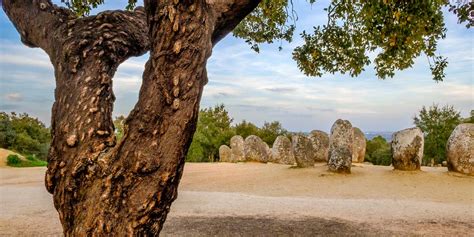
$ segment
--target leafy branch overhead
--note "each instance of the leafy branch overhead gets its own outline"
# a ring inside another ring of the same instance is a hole
[[[434,81],[442,81],[445,76],[445,69],[448,63],[446,58],[437,54],[437,41],[446,37],[446,30],[442,11],[444,7],[456,15],[460,23],[465,24],[468,29],[474,25],[474,2],[468,1],[427,0],[413,1],[405,1],[387,0],[379,1],[357,0],[338,0],[331,2],[329,6],[324,9],[327,13],[327,24],[320,26],[315,26],[313,32],[302,32],[301,36],[304,42],[301,46],[296,47],[293,53],[293,58],[297,63],[300,70],[309,76],[321,76],[324,72],[337,73],[347,73],[352,76],[357,76],[369,65],[373,63],[378,77],[382,79],[394,76],[396,70],[403,70],[413,66],[415,58],[424,54],[428,59]],[[296,28],[297,14],[294,9],[292,0],[263,0],[256,9],[243,20],[233,31],[234,36],[243,39],[258,53],[260,44],[286,41],[291,43]],[[92,8],[102,4],[105,0],[61,0],[80,15],[87,15]],[[127,9],[131,9],[136,5],[136,0],[130,0]],[[307,0],[309,4],[314,4],[316,0]]]

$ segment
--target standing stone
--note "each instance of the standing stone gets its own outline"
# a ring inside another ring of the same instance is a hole
[[[261,162],[265,163],[269,161],[269,148],[267,144],[257,136],[253,135],[250,135],[245,139],[244,144],[244,149],[245,159],[248,161],[254,161]]]
[[[244,148],[244,140],[242,136],[238,135],[234,136],[233,136],[230,141],[231,153],[231,159],[234,163],[235,162],[245,161]]]
[[[313,145],[314,151],[314,158],[315,162],[327,162],[328,158],[329,146],[329,138],[328,134],[322,131],[318,130],[314,130],[310,133],[309,137]]]
[[[353,144],[354,136],[351,123],[349,121],[345,120],[338,119],[333,125],[331,129],[331,134],[329,140],[329,155],[328,166],[330,171],[340,173],[350,173],[351,171],[352,158],[353,148]]]
[[[311,141],[308,137],[300,135],[296,135],[292,137],[292,146],[296,163],[298,167],[304,168],[307,167],[313,167],[315,163],[314,156],[314,149],[313,145]]]
[[[292,165],[295,163],[295,159],[292,147],[292,144],[290,140],[285,136],[278,136],[274,142],[272,147],[271,150],[272,157],[271,161],[277,163],[282,164]]]
[[[359,128],[355,127],[353,127],[354,137],[352,160],[353,163],[363,163],[364,161],[366,150],[366,139],[364,134]]]
[[[474,124],[470,123],[465,123],[457,126],[453,131],[448,140],[447,145],[447,162],[448,170],[462,173],[472,175],[474,175]]]
[[[424,141],[423,133],[420,128],[415,127],[413,128],[405,129],[397,132],[392,135],[392,141],[391,145],[392,149],[392,164],[395,169],[409,171],[420,170],[421,163],[423,155]]]
[[[219,149],[219,154],[220,162],[234,162],[231,159],[231,148],[230,148],[226,145],[221,145]]]

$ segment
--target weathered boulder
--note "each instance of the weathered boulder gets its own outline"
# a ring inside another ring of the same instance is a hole
[[[349,121],[345,120],[338,119],[333,125],[331,129],[331,134],[329,140],[329,153],[328,166],[330,171],[340,173],[350,173],[351,171],[352,158],[353,148],[353,138],[354,136],[351,123]]]
[[[311,141],[308,137],[300,135],[296,135],[292,137],[292,146],[296,163],[298,167],[304,168],[307,167],[313,167],[315,163],[314,156],[314,149],[313,145]]]
[[[245,139],[244,144],[244,148],[245,160],[248,161],[256,161],[265,163],[269,161],[269,155],[270,157],[269,150],[270,150],[267,144],[257,136],[253,135],[250,135]]]
[[[355,127],[353,127],[354,139],[353,147],[352,162],[355,163],[363,163],[364,161],[366,150],[366,139],[364,134],[359,128]]]
[[[234,162],[231,159],[231,148],[230,148],[226,145],[221,145],[219,148],[219,154],[220,162]]]
[[[447,165],[449,170],[466,174],[474,175],[474,124],[469,123],[458,125],[453,131],[448,140],[447,145]]]
[[[415,127],[413,128],[405,129],[397,132],[392,135],[392,140],[391,144],[392,152],[392,164],[395,169],[409,171],[420,170],[421,163],[423,155],[424,141],[423,133],[420,128]]]
[[[290,140],[285,136],[278,136],[275,140],[271,149],[271,157],[272,155],[271,161],[275,163],[283,164],[292,165],[295,163],[295,159],[292,147],[292,144]]]
[[[230,141],[231,155],[231,160],[234,162],[245,161],[244,146],[244,140],[242,136],[238,135],[234,136],[233,136]]]
[[[327,162],[328,158],[329,146],[329,138],[328,134],[322,131],[318,130],[312,130],[309,136],[314,148],[314,158],[315,162]]]

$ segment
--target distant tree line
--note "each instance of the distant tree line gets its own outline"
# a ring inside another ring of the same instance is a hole
[[[50,130],[41,121],[36,118],[30,117],[27,113],[18,114],[13,112],[9,114],[5,112],[0,112],[0,147],[11,150],[24,155],[28,156],[32,155],[41,160],[46,160],[50,142]]]

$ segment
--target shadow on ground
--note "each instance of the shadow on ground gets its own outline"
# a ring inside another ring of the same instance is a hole
[[[392,235],[400,236],[404,233],[396,233],[389,231],[365,226],[360,224],[337,219],[328,219],[311,217],[305,218],[300,218],[291,220],[262,217],[234,217],[230,216],[216,217],[204,217],[195,216],[191,217],[170,217],[165,224],[162,234],[164,236],[394,236]]]

